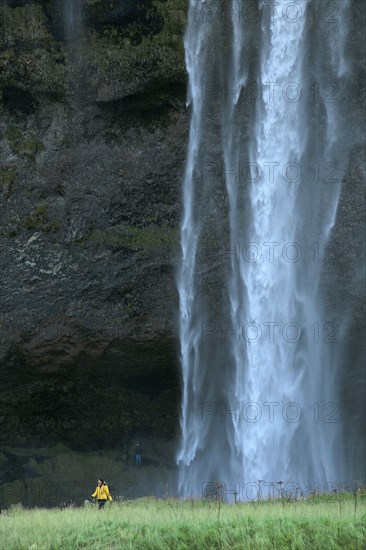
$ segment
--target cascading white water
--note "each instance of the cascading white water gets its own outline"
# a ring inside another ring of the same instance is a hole
[[[61,5],[64,29],[64,35],[65,41],[69,44],[76,40],[80,40],[82,38],[84,31],[84,15],[83,11],[84,7],[84,0],[65,0],[67,1],[62,1]]]
[[[178,280],[180,303],[180,331],[183,384],[181,427],[182,437],[177,459],[180,469],[179,487],[181,496],[200,496],[206,484],[219,482],[238,492],[241,499],[249,496],[242,486],[259,481],[295,483],[300,490],[340,480],[344,472],[340,450],[335,451],[340,435],[332,331],[337,329],[324,316],[319,289],[323,252],[334,223],[347,152],[339,137],[342,118],[337,104],[327,102],[321,93],[312,103],[312,80],[326,76],[328,82],[339,82],[348,71],[342,44],[334,36],[346,37],[348,0],[343,3],[332,33],[317,30],[318,49],[315,67],[309,67],[309,0],[296,3],[280,0],[272,6],[269,16],[265,9],[268,3],[260,2],[262,16],[259,64],[257,80],[263,96],[256,102],[255,117],[244,107],[243,92],[248,83],[250,53],[246,35],[250,25],[240,10],[243,5],[233,0],[230,16],[229,32],[222,30],[224,20],[213,13],[204,20],[196,15],[204,2],[191,0],[185,44],[192,116],[184,188],[184,213],[181,229],[182,258]],[[200,247],[216,222],[227,241],[231,261],[220,262],[216,293],[219,306],[214,306],[201,289],[207,284],[199,257]],[[219,153],[224,169],[227,207],[212,208],[212,196],[217,192],[215,178],[202,176],[205,155],[210,148],[218,155],[214,134],[207,129],[210,108],[214,110],[223,130]],[[314,174],[337,158],[337,179],[330,190]],[[229,92],[224,101],[212,92],[208,101],[204,93],[213,76]]]
[[[282,0],[274,6],[273,16],[262,44],[260,79],[261,86],[266,88],[259,106],[251,144],[252,180],[250,197],[252,220],[249,240],[262,248],[256,248],[255,261],[246,263],[243,284],[247,287],[248,301],[245,313],[247,323],[253,323],[254,334],[248,347],[248,367],[245,382],[238,391],[245,401],[259,404],[263,417],[242,431],[245,478],[251,481],[262,479],[269,481],[283,480],[295,482],[304,489],[311,481],[321,483],[335,479],[332,441],[336,427],[316,424],[309,408],[318,402],[322,407],[332,401],[331,379],[327,363],[322,364],[323,355],[320,343],[311,342],[310,327],[317,323],[323,325],[316,295],[320,264],[307,261],[311,274],[305,283],[298,285],[299,270],[304,270],[304,246],[298,231],[298,221],[302,222],[301,205],[299,201],[301,186],[310,185],[302,174],[304,169],[303,160],[309,130],[308,111],[300,97],[300,91],[306,88],[304,77],[304,37],[307,3],[296,4],[296,10],[303,9],[296,17],[284,17],[283,10],[289,3]],[[318,243],[323,236],[319,226]]]
[[[202,125],[203,109],[202,89],[204,80],[204,67],[207,60],[208,39],[206,35],[200,32],[200,26],[194,16],[200,0],[192,0],[189,15],[189,19],[185,42],[186,60],[186,65],[189,76],[189,101],[192,105],[192,116],[188,149],[188,154],[183,192],[184,215],[181,227],[181,238],[182,260],[178,284],[180,300],[180,330],[182,363],[184,372],[183,379],[182,413],[181,424],[183,445],[180,452],[179,460],[184,466],[190,464],[195,457],[199,443],[200,434],[199,423],[199,411],[197,401],[192,402],[192,395],[195,391],[197,372],[200,367],[199,360],[198,345],[199,333],[194,321],[195,281],[197,247],[200,231],[200,224],[195,212],[193,183],[194,179],[194,172],[202,137],[200,130]]]
[[[85,15],[84,11],[85,5],[85,0],[68,0],[66,1],[60,0],[61,4],[59,9],[61,10],[63,25],[63,35],[67,51],[69,67],[71,69],[70,92],[72,99],[71,105],[77,109],[73,109],[73,116],[78,116],[82,113],[79,108],[80,104],[84,101],[85,93],[83,78],[84,61],[83,50],[86,34]]]

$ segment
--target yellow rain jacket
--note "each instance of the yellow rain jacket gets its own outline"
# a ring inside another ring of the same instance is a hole
[[[108,500],[112,501],[112,498],[109,492],[109,490],[107,484],[103,484],[102,486],[97,485],[95,492],[90,496],[95,497],[97,497],[98,500],[105,500],[110,499]]]

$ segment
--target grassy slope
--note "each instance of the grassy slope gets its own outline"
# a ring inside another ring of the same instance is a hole
[[[15,507],[0,518],[0,535],[1,547],[8,550],[93,549],[105,548],[112,549],[195,549],[199,550],[219,548],[242,549],[292,549],[360,550],[364,548],[365,534],[365,503],[359,504],[355,518],[353,501],[344,501],[340,509],[338,502],[319,502],[311,503],[306,501],[284,505],[280,502],[264,502],[249,504],[221,505],[198,502],[184,502],[169,500],[141,499],[122,503],[107,504],[105,510],[101,512],[92,507],[45,510],[41,509],[25,510]]]

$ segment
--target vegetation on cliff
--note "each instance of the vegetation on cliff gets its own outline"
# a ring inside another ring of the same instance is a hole
[[[60,100],[64,99],[71,90],[76,78],[83,80],[85,93],[91,100],[108,101],[130,95],[142,89],[159,87],[163,84],[186,80],[182,39],[185,22],[186,1],[182,0],[170,0],[166,2],[159,0],[139,2],[130,17],[125,16],[120,2],[107,2],[89,0],[85,6],[85,33],[75,32],[71,43],[65,43],[65,27],[60,25],[63,15],[56,1],[44,6],[37,2],[14,7],[5,4],[2,8],[0,23],[1,32],[0,65],[1,70],[0,89],[3,93],[3,104],[14,103],[14,94],[20,96],[18,108],[25,109],[26,93],[30,94],[27,99],[33,106],[40,101],[42,94]]]

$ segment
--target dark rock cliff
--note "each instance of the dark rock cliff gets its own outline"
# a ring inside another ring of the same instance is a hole
[[[154,434],[172,440],[178,427],[179,373],[177,362],[175,268],[179,244],[180,194],[189,119],[185,104],[186,80],[182,39],[186,1],[86,1],[82,12],[67,2],[1,2],[1,155],[0,160],[1,208],[0,246],[4,277],[1,298],[1,357],[2,443],[21,445],[61,442],[79,450],[118,445],[133,433]]]

